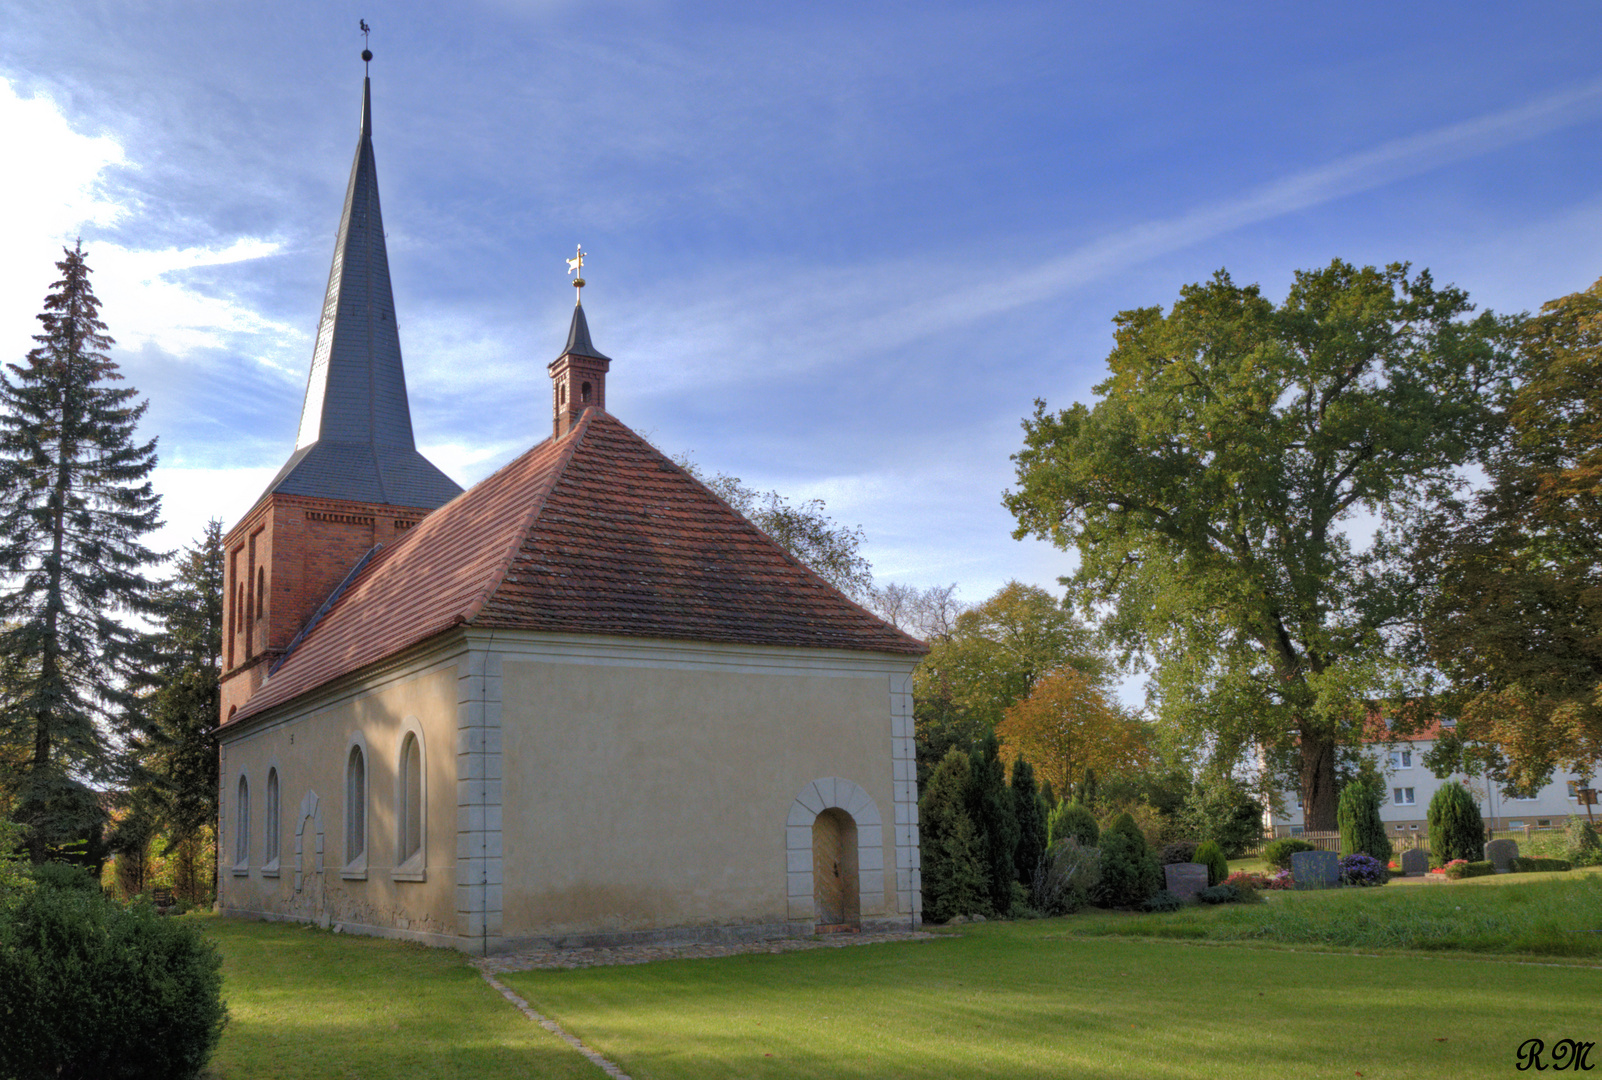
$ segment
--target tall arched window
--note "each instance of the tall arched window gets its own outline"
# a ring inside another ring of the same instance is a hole
[[[276,768],[270,768],[267,779],[265,810],[264,869],[276,870],[280,855],[280,819],[279,778]]]
[[[351,747],[347,765],[345,815],[345,869],[347,873],[365,873],[366,861],[366,817],[367,785],[364,754],[361,745]]]
[[[422,844],[423,804],[421,746],[416,733],[408,733],[403,743],[400,763],[399,862],[406,863],[420,853]]]
[[[265,568],[258,568],[255,610],[255,617],[259,619],[265,616]]]
[[[235,833],[235,874],[248,874],[250,825],[248,780],[242,773],[238,779],[236,806]]]

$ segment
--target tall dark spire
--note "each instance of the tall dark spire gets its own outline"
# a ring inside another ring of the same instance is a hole
[[[372,139],[370,79],[364,78],[360,131],[323,306],[295,451],[267,491],[424,508],[438,507],[462,490],[415,449],[385,244]]]

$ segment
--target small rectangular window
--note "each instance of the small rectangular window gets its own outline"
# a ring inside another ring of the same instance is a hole
[[[1409,829],[1413,831],[1417,831],[1419,825],[1415,824],[1409,824]]]
[[[1415,804],[1415,790],[1412,786],[1403,789],[1405,804],[1411,805]]]
[[[1393,788],[1393,804],[1400,805],[1404,804],[1403,791],[1401,787]]]
[[[1551,819],[1537,819],[1537,828],[1551,828]]]
[[[1578,801],[1578,781],[1567,781],[1567,798],[1572,801]]]

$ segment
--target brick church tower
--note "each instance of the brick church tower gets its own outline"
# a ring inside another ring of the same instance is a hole
[[[221,718],[224,722],[271,674],[281,657],[370,555],[462,490],[415,449],[388,267],[371,134],[370,80],[364,80],[360,135],[347,189],[294,452],[251,510],[225,537],[224,631]]]

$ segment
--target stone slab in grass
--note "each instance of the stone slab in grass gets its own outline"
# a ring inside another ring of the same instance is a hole
[[[1335,853],[1326,851],[1296,852],[1292,857],[1292,876],[1297,890],[1333,888],[1339,884],[1339,859]]]

